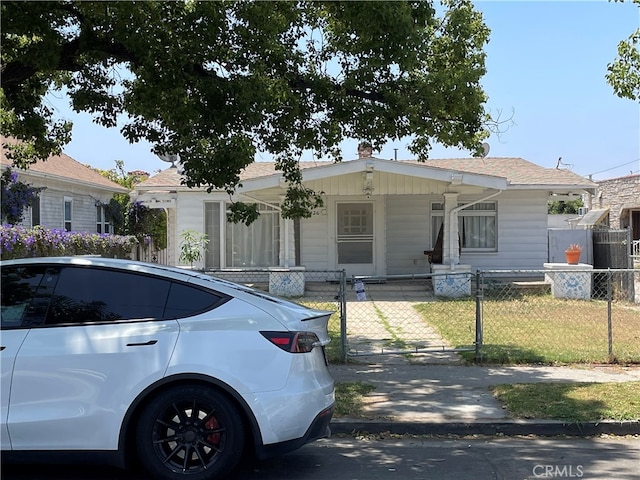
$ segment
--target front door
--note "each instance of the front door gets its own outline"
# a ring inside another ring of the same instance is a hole
[[[640,240],[640,210],[635,210],[631,212],[632,218],[631,217],[632,236],[633,236],[632,240]]]
[[[338,269],[345,269],[347,276],[361,275],[368,276],[375,274],[375,246],[374,203],[363,201],[350,203],[337,203],[336,216],[336,245],[337,265]]]

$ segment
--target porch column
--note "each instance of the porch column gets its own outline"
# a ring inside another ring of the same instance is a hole
[[[455,192],[443,193],[444,199],[443,236],[443,265],[457,265],[460,259],[459,254],[459,246],[458,211],[456,210],[459,193]]]
[[[281,208],[279,208],[279,221],[281,226],[280,231],[279,264],[280,267],[290,267],[295,266],[295,237],[294,224],[292,219],[287,219],[283,218]],[[282,195],[279,198],[279,207],[283,204],[286,196]]]
[[[293,219],[285,219],[280,215],[280,219],[283,225],[281,237],[280,260],[280,266],[290,267],[295,265],[295,257],[293,252],[295,252],[295,241]]]

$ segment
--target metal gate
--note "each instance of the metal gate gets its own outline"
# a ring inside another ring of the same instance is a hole
[[[432,286],[434,274],[404,275],[380,277],[359,277],[351,278],[344,291],[344,325],[341,331],[345,357],[363,357],[377,355],[411,355],[415,359],[424,359],[430,362],[444,362],[459,361],[458,357],[451,353],[462,351],[475,351],[476,309],[474,297],[469,297],[446,303],[438,300],[434,295]],[[464,337],[454,345],[446,341],[440,333],[438,329],[447,329],[447,322],[466,325]]]

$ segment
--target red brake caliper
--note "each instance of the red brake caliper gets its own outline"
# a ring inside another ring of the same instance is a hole
[[[219,427],[219,423],[215,417],[211,417],[206,423],[205,425],[208,430],[211,429],[215,429]],[[212,444],[218,446],[220,439],[220,433],[213,433],[207,437],[207,440]]]

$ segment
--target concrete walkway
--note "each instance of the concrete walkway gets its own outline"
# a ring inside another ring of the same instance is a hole
[[[562,422],[543,420],[514,420],[491,393],[489,386],[501,384],[545,382],[617,382],[640,381],[640,367],[601,366],[589,368],[574,367],[524,366],[492,367],[453,365],[431,365],[409,364],[401,357],[389,356],[386,363],[331,365],[330,370],[336,382],[361,382],[375,386],[375,390],[365,397],[364,418],[335,418],[331,430],[346,433],[356,430],[373,432],[380,431],[391,431],[397,433],[469,434],[476,433],[545,434],[590,434],[601,433],[624,434],[640,434],[640,422],[596,422],[591,425],[567,425]]]

